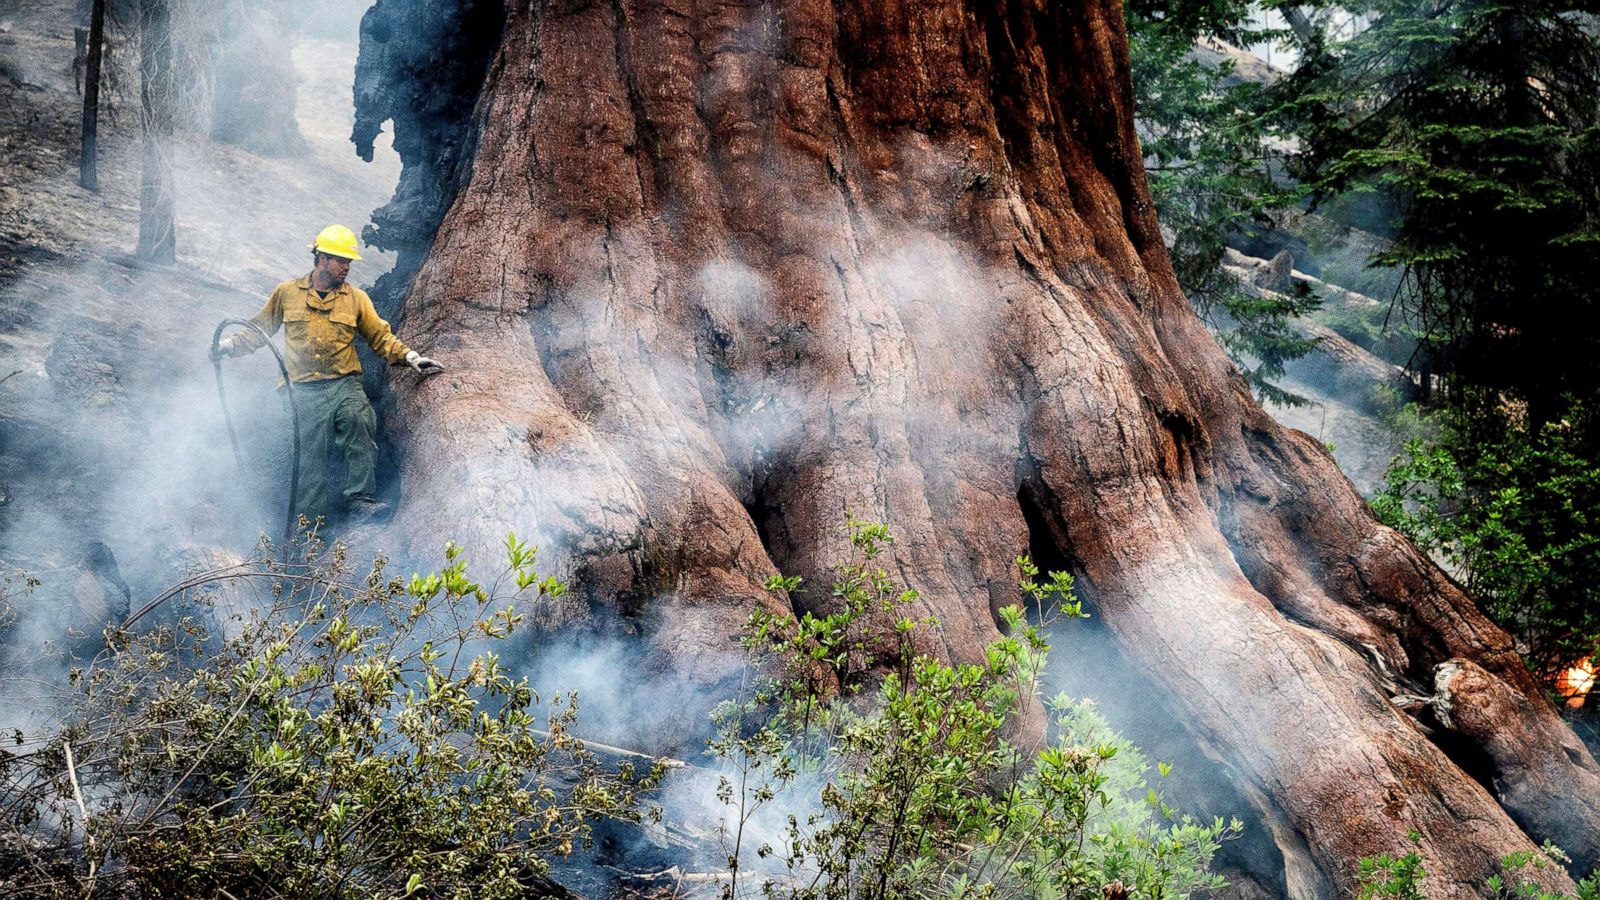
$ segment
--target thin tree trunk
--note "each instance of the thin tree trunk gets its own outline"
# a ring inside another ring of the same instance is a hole
[[[1305,11],[1298,6],[1284,6],[1281,10],[1283,16],[1298,40],[1305,44],[1311,44],[1317,37],[1317,29]]]
[[[100,73],[103,57],[105,20],[107,0],[93,0],[91,18],[89,30],[83,99],[80,163],[80,185],[87,190],[98,191],[97,166],[97,134],[99,103]]]
[[[1318,442],[1273,423],[1192,312],[1174,278],[1148,194],[1135,132],[1121,8],[1114,0],[778,0],[705,6],[685,0],[511,3],[480,91],[434,100],[476,115],[442,152],[464,151],[471,168],[439,167],[433,185],[453,197],[404,303],[402,333],[449,365],[448,376],[395,383],[390,421],[402,451],[404,503],[395,522],[421,554],[451,537],[491,555],[508,528],[534,539],[579,587],[551,615],[607,623],[639,640],[640,658],[627,677],[685,686],[665,714],[638,727],[681,738],[697,721],[696,699],[715,695],[738,670],[731,639],[754,608],[789,612],[761,583],[780,569],[826,585],[828,563],[848,555],[840,525],[847,511],[894,525],[897,564],[940,629],[916,633],[917,651],[972,662],[998,634],[996,607],[1016,601],[1013,558],[1033,543],[1066,560],[1118,646],[1181,711],[1184,728],[1230,766],[1284,857],[1283,894],[1352,896],[1359,857],[1409,851],[1414,830],[1430,860],[1430,896],[1484,896],[1499,857],[1553,839],[1591,866],[1600,853],[1600,767],[1560,721],[1509,642],[1422,553],[1378,522]],[[357,82],[358,122],[380,123],[394,97],[421,93],[430,39],[467,40],[454,30],[418,27],[440,4],[379,0],[362,27],[389,67]],[[1419,723],[1399,696],[1422,693],[1458,712]],[[1559,746],[1525,753],[1503,736],[1532,734]],[[1550,867],[1537,873],[1550,889],[1572,890],[1567,876]],[[826,589],[797,595],[803,608],[826,608]]]
[[[175,262],[175,189],[172,166],[174,88],[173,55],[170,10],[167,0],[139,0],[142,130],[142,161],[141,165],[138,258],[153,263],[170,265]]]

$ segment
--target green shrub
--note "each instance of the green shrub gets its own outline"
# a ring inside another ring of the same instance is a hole
[[[1421,854],[1415,849],[1397,857],[1388,854],[1364,858],[1358,864],[1360,889],[1358,895],[1359,900],[1379,900],[1386,897],[1395,900],[1425,900],[1421,884],[1428,878]],[[1420,833],[1413,831],[1409,836],[1412,843],[1420,843]]]
[[[1502,857],[1498,864],[1502,874],[1489,877],[1485,885],[1489,896],[1503,900],[1600,900],[1600,874],[1578,881],[1576,896],[1551,893],[1527,876],[1531,873],[1547,867],[1572,862],[1568,856],[1552,844],[1546,843],[1540,851],[1517,851]],[[1398,858],[1389,854],[1361,859],[1358,864],[1359,900],[1424,900],[1423,884],[1428,877],[1424,857],[1414,848]],[[1420,833],[1412,832],[1409,839],[1420,845]]]
[[[491,588],[470,581],[459,548],[448,546],[443,570],[405,582],[386,575],[383,560],[354,580],[339,547],[311,568],[253,570],[272,592],[232,638],[218,640],[192,618],[139,635],[107,634],[115,650],[72,675],[79,693],[63,716],[67,724],[38,751],[11,759],[1,774],[11,811],[8,850],[19,854],[61,832],[52,822],[87,822],[87,840],[56,848],[55,859],[79,859],[72,868],[1,873],[8,896],[88,896],[93,889],[135,891],[139,896],[522,897],[555,858],[582,843],[595,816],[638,817],[633,800],[660,772],[605,771],[572,735],[577,698],[554,697],[542,719],[528,681],[511,676],[492,649],[520,627],[528,604],[563,592],[562,584],[535,574],[536,551],[511,537],[506,544],[509,566]]]
[[[1595,653],[1600,634],[1600,474],[1580,446],[1578,423],[1589,414],[1581,404],[1572,404],[1568,418],[1533,429],[1520,418],[1500,410],[1483,414],[1468,435],[1458,420],[1433,443],[1408,441],[1405,455],[1395,461],[1372,504],[1380,519],[1449,562],[1489,615],[1518,639],[1520,649],[1535,673],[1549,682],[1573,662]]]
[[[895,584],[877,560],[892,540],[883,526],[852,520],[849,525],[855,557],[841,566],[831,592],[831,612],[788,619],[757,613],[743,638],[751,663],[750,690],[719,708],[712,752],[726,768],[717,794],[728,810],[726,898],[758,889],[766,896],[808,900],[838,897],[1098,897],[1117,881],[1135,898],[1175,898],[1222,884],[1208,869],[1219,842],[1238,833],[1239,823],[1195,822],[1166,805],[1142,755],[1110,729],[1091,704],[1060,698],[1050,704],[1057,737],[1033,750],[1014,743],[1027,732],[1023,716],[1036,700],[1047,644],[1018,604],[1000,611],[1006,634],[972,662],[947,664],[915,651],[915,631],[935,623],[911,614],[919,597]],[[1082,616],[1069,576],[1057,572],[1040,584],[1037,569],[1024,557],[1019,600],[1043,615]],[[798,578],[774,578],[768,587],[787,592],[802,589]],[[888,631],[868,629],[868,621],[891,621]],[[778,827],[757,828],[763,814]]]

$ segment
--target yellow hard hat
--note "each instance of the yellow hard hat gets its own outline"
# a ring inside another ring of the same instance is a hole
[[[357,236],[348,228],[337,223],[326,227],[318,234],[311,247],[316,251],[352,260],[363,259],[358,252]]]

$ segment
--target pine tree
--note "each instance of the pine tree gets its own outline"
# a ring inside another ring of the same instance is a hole
[[[1303,124],[1296,172],[1322,194],[1389,191],[1401,199],[1392,246],[1372,262],[1403,269],[1405,276],[1397,301],[1424,333],[1417,368],[1437,374],[1452,405],[1522,406],[1534,428],[1564,417],[1568,396],[1591,397],[1600,389],[1600,168],[1600,36],[1593,16],[1600,8],[1593,0],[1381,0],[1342,7],[1358,14],[1367,26],[1351,39],[1334,41],[1317,32],[1304,44],[1305,62],[1284,89]]]

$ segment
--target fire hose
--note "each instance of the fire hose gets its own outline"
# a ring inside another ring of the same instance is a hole
[[[222,355],[219,351],[222,334],[230,327],[238,327],[254,333],[273,354],[280,370],[291,413],[292,432],[290,484],[282,545],[284,567],[288,566],[296,521],[296,507],[299,483],[299,462],[301,451],[301,432],[298,406],[284,357],[265,332],[251,321],[237,319],[223,319],[213,333],[211,353],[220,404],[236,463],[243,475],[247,471],[228,404],[222,372]],[[121,627],[127,629],[172,596],[202,581],[238,577],[249,573],[238,573],[225,570],[222,574],[214,573],[195,581],[182,583],[153,600],[124,620]],[[444,372],[443,366],[433,363],[420,372],[424,378]]]
[[[300,420],[292,382],[283,355],[260,327],[250,321],[238,319],[224,319],[214,331],[211,352],[218,394],[233,453],[241,475],[246,475],[247,471],[229,408],[222,371],[222,355],[219,351],[222,335],[231,325],[253,332],[274,355],[283,378],[284,389],[288,398],[292,425],[292,448],[290,466],[291,476],[283,538],[284,565],[288,564],[290,548],[294,532],[299,481],[301,442]]]

